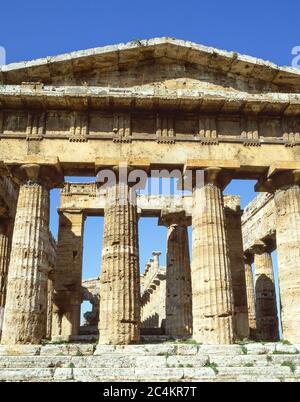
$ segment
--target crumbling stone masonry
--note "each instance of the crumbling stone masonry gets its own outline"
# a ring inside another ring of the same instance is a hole
[[[300,276],[299,272],[300,226],[300,160],[299,151],[300,71],[249,57],[170,38],[156,38],[0,67],[0,324],[3,319],[1,342],[5,344],[39,344],[43,338],[68,339],[79,332],[80,305],[82,301],[82,249],[85,217],[94,214],[105,215],[100,296],[99,342],[105,344],[139,343],[141,319],[151,318],[153,302],[140,294],[138,216],[151,216],[161,218],[175,212],[190,217],[192,228],[192,260],[188,259],[186,223],[168,221],[168,263],[166,269],[165,329],[168,333],[191,335],[198,342],[210,344],[229,344],[248,335],[274,340],[278,338],[277,316],[281,316],[284,339],[300,344]],[[129,172],[141,168],[148,177],[152,170],[177,171],[185,177],[192,195],[180,197],[138,197],[137,204],[120,202],[120,192],[126,191],[135,199],[134,182],[123,186],[113,185],[105,192],[97,194],[97,184],[64,184],[65,176],[94,176],[103,171],[118,171],[119,166],[127,166]],[[223,194],[228,182],[235,180],[256,180],[255,191],[263,193],[247,207],[242,216],[237,203]],[[54,245],[49,234],[49,191],[62,187],[58,244]],[[276,249],[278,253],[281,311],[275,312],[274,277],[270,253]],[[203,186],[195,178],[200,171],[205,174]],[[256,284],[251,281],[252,268],[256,274]],[[150,277],[146,294],[154,282]],[[113,193],[118,195],[111,204]],[[260,243],[264,250],[256,248]]]

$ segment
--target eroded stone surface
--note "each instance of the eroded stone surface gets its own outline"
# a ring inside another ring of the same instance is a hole
[[[192,273],[193,305],[193,338],[201,343],[224,344],[229,344],[233,342],[234,336],[234,325],[233,318],[234,312],[232,286],[228,251],[225,226],[225,215],[223,204],[222,192],[215,181],[219,171],[213,169],[207,173],[213,176],[204,187],[194,189],[193,202],[193,250]]]
[[[149,345],[116,346],[110,345],[98,345],[94,353],[94,345],[86,345],[85,349],[80,345],[72,345],[72,351],[69,345],[48,345],[34,348],[30,346],[18,345],[11,349],[6,346],[0,348],[1,359],[0,364],[0,381],[89,381],[176,381],[190,382],[195,381],[205,382],[210,381],[216,382],[221,381],[235,382],[245,380],[249,382],[264,382],[300,381],[300,361],[299,352],[297,346],[278,344],[247,344],[242,347],[238,345],[224,346],[206,346],[175,344],[165,345],[156,343],[152,349],[148,349]],[[76,348],[83,354],[86,350],[86,355],[72,355]],[[126,353],[119,353],[123,347]],[[190,355],[192,349],[196,353]],[[53,356],[53,350],[57,355]]]
[[[126,184],[111,186],[108,190],[105,213],[105,220],[104,237],[102,255],[102,269],[100,291],[101,298],[100,311],[99,332],[100,336],[99,341],[102,344],[123,344],[138,343],[140,335],[140,286],[139,263],[138,234],[138,221],[136,205],[129,202],[128,195],[131,191]]]

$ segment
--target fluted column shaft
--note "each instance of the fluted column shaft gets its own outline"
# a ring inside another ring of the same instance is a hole
[[[7,279],[9,262],[10,252],[10,239],[8,226],[7,219],[0,218],[0,338],[1,338],[3,322],[6,297]]]
[[[125,183],[119,183],[108,188],[105,212],[104,235],[102,258],[102,269],[100,294],[101,296],[99,330],[100,336],[99,340],[100,344],[127,344],[139,342],[140,334],[140,284],[139,261],[138,238],[138,220],[136,202],[130,202],[134,199],[134,195]]]
[[[2,339],[2,344],[33,343],[39,343],[45,335],[46,331],[47,287],[48,273],[47,244],[49,240],[48,223],[49,225],[49,190],[42,185],[33,182],[29,182],[20,186],[20,190],[17,207],[12,245],[11,256],[8,275],[7,294]]]
[[[273,266],[271,254],[266,249],[256,252],[254,258],[256,282],[255,284],[256,302],[256,321],[257,325],[256,334],[258,340],[271,341],[275,342],[279,340],[279,328],[277,311],[276,294],[274,279]]]
[[[249,323],[250,335],[250,339],[256,339],[256,315],[255,300],[254,283],[252,267],[252,261],[249,257],[245,257],[245,265],[246,287],[247,295],[248,313]]]
[[[176,336],[188,336],[192,334],[192,300],[191,277],[190,257],[188,237],[188,227],[179,221],[178,224],[172,224],[168,227],[167,244],[167,259],[166,282],[166,320],[165,327],[167,335]]]
[[[200,342],[208,344],[229,344],[234,341],[233,320],[233,312],[234,310],[231,277],[225,227],[225,217],[222,192],[220,188],[214,181],[210,181],[202,187],[196,187],[193,192],[193,215],[192,219],[193,229],[193,249],[192,272],[193,306],[193,338]]]
[[[81,210],[65,210],[60,212],[59,219],[59,230],[57,252],[57,262],[53,277],[53,306],[52,329],[52,340],[61,339],[67,340],[73,335],[78,335],[80,326],[80,311],[82,300],[82,269],[84,228],[85,216]]]
[[[231,272],[234,304],[234,325],[236,337],[239,339],[244,339],[249,337],[249,324],[247,300],[246,286],[245,269],[243,247],[242,227],[241,222],[242,211],[240,209],[240,201],[238,204],[231,207],[233,208],[226,207],[226,227],[229,251],[230,268]]]
[[[283,337],[293,343],[300,343],[300,271],[299,267],[300,253],[300,189],[299,185],[293,185],[279,190],[275,194],[275,202],[277,215],[276,224],[277,247],[279,268],[280,291],[282,310],[282,317]]]

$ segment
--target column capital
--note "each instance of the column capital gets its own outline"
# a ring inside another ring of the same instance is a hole
[[[204,171],[204,185],[214,185],[218,186],[222,191],[229,184],[232,179],[233,175],[240,167],[239,162],[234,160],[188,160],[184,167],[184,171]],[[197,186],[201,185],[201,183],[195,183],[195,178],[193,178],[192,187],[194,188]]]
[[[49,189],[56,187],[61,187],[64,182],[64,176],[59,163],[58,160],[54,161],[44,161],[34,158],[30,159],[24,163],[6,161],[5,163],[8,170],[13,179],[20,185],[40,185]]]
[[[294,170],[292,165],[290,169],[289,166],[284,166],[282,163],[277,166],[271,166],[267,174],[260,179],[255,187],[255,191],[274,193],[278,190],[285,189],[294,186],[300,186],[300,167]]]
[[[158,251],[153,251],[152,254],[155,258],[155,256],[160,257],[158,256],[162,255],[162,252]]]
[[[248,251],[248,253],[253,255],[257,254],[259,255],[270,252],[269,251],[269,249],[267,245],[263,241],[260,240],[256,241]]]
[[[109,158],[97,158],[95,163],[96,181],[98,183],[105,183],[108,188],[115,185],[121,183],[128,185],[129,188],[137,184],[139,185],[138,189],[144,189],[146,184],[150,168],[150,164],[149,160],[145,159],[141,159],[131,160],[121,162],[117,160]],[[138,172],[136,175],[132,174],[135,170]],[[107,173],[110,171],[111,175]]]
[[[174,225],[176,226],[183,227],[187,227],[191,225],[191,217],[186,215],[185,211],[180,211],[176,212],[166,211],[162,210],[161,213],[158,224],[160,226],[165,226],[169,228],[170,227]]]

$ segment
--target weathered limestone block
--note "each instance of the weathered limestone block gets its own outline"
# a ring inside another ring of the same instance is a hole
[[[241,219],[242,213],[240,206],[240,201],[239,197],[233,198],[230,205],[226,205],[225,209],[226,215],[226,228],[229,251],[229,256],[231,273],[234,304],[234,324],[236,337],[240,339],[244,339],[249,337],[249,325],[246,286],[245,268],[243,250],[243,243]]]
[[[120,181],[119,184],[113,185],[107,189],[107,196],[105,212],[104,237],[102,256],[102,269],[100,291],[100,299],[99,344],[127,344],[139,342],[140,332],[140,285],[139,262],[138,235],[138,221],[137,210],[135,200],[135,195],[128,186]]]
[[[249,332],[250,339],[255,339],[256,337],[256,314],[254,284],[252,266],[253,260],[253,256],[249,253],[245,255],[245,266],[246,286],[247,296],[248,312],[249,324],[250,334]]]
[[[234,327],[233,316],[234,312],[232,286],[228,250],[225,227],[225,216],[223,202],[222,187],[218,180],[222,171],[216,167],[205,170],[205,186],[193,189],[193,215],[192,219],[193,229],[193,249],[192,272],[193,307],[193,339],[205,344],[229,344],[234,342]]]
[[[273,266],[271,253],[269,252],[264,244],[257,244],[254,249],[255,254],[254,258],[256,281],[255,285],[256,303],[256,324],[257,322],[256,336],[258,340],[277,341],[279,340],[279,327],[277,311],[276,292],[274,278]]]
[[[59,220],[59,231],[57,251],[57,260],[56,267],[53,278],[53,285],[54,289],[53,298],[52,339],[61,338],[67,340],[74,335],[78,335],[80,324],[80,308],[82,301],[82,285],[81,287],[82,275],[83,241],[85,216],[81,210],[60,211]]]
[[[275,193],[276,218],[276,225],[277,247],[279,267],[280,290],[282,309],[282,315],[283,337],[293,343],[300,343],[300,273],[299,269],[300,247],[300,189],[299,185],[300,177],[300,171],[294,172],[290,181],[286,176],[281,186],[277,186],[278,189]]]
[[[2,338],[2,344],[14,344],[39,343],[46,335],[48,263],[49,233],[49,189],[63,179],[55,166],[44,166],[36,164],[28,164],[20,167],[12,167],[12,173],[21,183],[17,207],[8,277],[6,302]]]
[[[7,279],[9,262],[10,252],[10,242],[9,223],[7,219],[0,217],[0,339],[1,337],[2,329],[4,314],[5,303],[6,299],[6,295]]]
[[[165,330],[167,335],[176,336],[188,336],[192,334],[192,301],[191,272],[188,234],[188,227],[190,223],[189,219],[185,217],[185,213],[180,213],[166,214],[162,213],[160,224],[164,225],[168,227],[167,242],[167,258],[166,281],[166,317]]]

